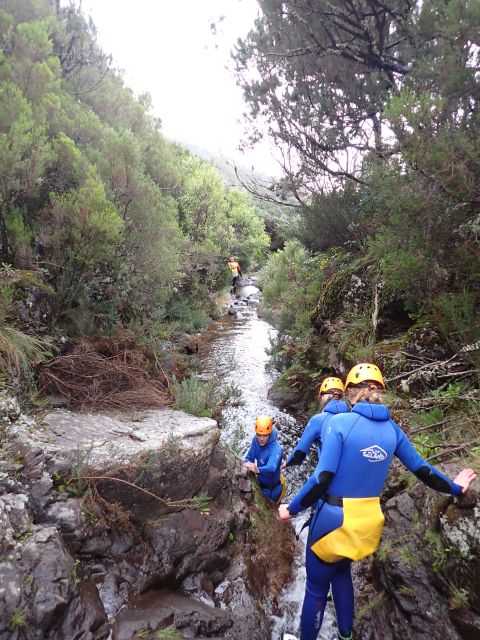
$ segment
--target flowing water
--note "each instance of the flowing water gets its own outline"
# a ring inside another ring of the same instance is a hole
[[[238,290],[243,301],[237,302],[237,316],[226,315],[213,325],[202,339],[202,366],[204,376],[221,375],[226,384],[235,383],[241,387],[243,405],[226,409],[222,415],[222,436],[242,459],[252,441],[254,421],[258,415],[267,414],[273,418],[285,454],[289,453],[302,433],[305,422],[273,405],[268,398],[268,393],[279,374],[270,364],[269,349],[276,332],[271,325],[258,317],[255,305],[247,304],[245,299],[259,291],[255,287],[247,286]],[[297,548],[293,583],[286,589],[280,601],[281,617],[273,617],[273,627],[272,640],[281,640],[284,633],[298,634],[300,613],[305,587],[304,550],[306,534],[305,529]],[[285,473],[288,485],[287,501],[312,473],[315,463],[315,455],[311,454],[307,463],[299,467],[288,468]],[[322,640],[333,638],[334,617],[328,605],[320,636]],[[302,515],[294,520],[293,525],[298,532],[307,516]]]

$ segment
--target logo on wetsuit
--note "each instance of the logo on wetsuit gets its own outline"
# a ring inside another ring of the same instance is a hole
[[[373,446],[360,450],[363,456],[369,460],[369,462],[380,462],[385,460],[388,456],[387,452],[383,449],[377,445],[373,445]]]

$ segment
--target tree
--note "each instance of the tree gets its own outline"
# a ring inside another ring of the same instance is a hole
[[[314,0],[260,0],[262,14],[245,40],[239,42],[234,53],[238,78],[250,109],[249,122],[260,122],[251,135],[252,142],[258,138],[264,121],[268,126],[268,133],[284,152],[284,167],[291,189],[300,197],[302,187],[310,192],[322,190],[325,183],[321,176],[361,181],[359,158],[372,149],[380,155],[383,151],[382,128],[382,112],[389,93],[398,89],[410,69],[410,50],[412,46],[412,20],[414,3],[403,0],[357,0],[321,2]]]
[[[9,262],[13,258],[6,223],[6,218],[10,208],[21,202],[21,197],[34,190],[51,158],[51,147],[47,139],[44,125],[36,122],[32,109],[20,90],[16,85],[8,81],[2,81],[0,85],[0,235],[2,258],[4,262]]]

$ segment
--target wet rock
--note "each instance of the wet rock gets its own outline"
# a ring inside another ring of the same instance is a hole
[[[384,510],[386,519],[381,548],[373,558],[354,564],[357,598],[357,621],[355,625],[356,637],[360,640],[439,638],[447,640],[474,637],[479,605],[478,575],[480,571],[479,550],[479,511],[475,491],[471,491],[461,509],[456,498],[429,490],[420,482],[387,501]],[[456,593],[467,601],[471,609],[469,614],[464,614]],[[451,465],[442,470],[452,477],[456,469]]]
[[[476,614],[471,610],[465,608],[451,609],[450,616],[455,626],[459,633],[462,640],[477,640],[480,636],[480,616]]]
[[[183,638],[199,638],[210,637],[228,638],[227,631],[233,624],[232,614],[223,610],[209,606],[201,602],[186,597],[168,590],[161,590],[157,592],[151,592],[132,601],[127,608],[122,611],[114,623],[112,631],[112,640],[129,640],[141,629],[149,628],[155,630],[171,626],[181,629]]]
[[[61,411],[49,413],[40,428],[17,413],[11,402],[4,413],[16,462],[5,463],[0,470],[0,525],[4,534],[0,540],[0,609],[7,619],[0,624],[0,640],[33,640],[62,640],[66,638],[104,640],[117,620],[143,592],[147,596],[162,587],[179,598],[162,600],[163,618],[152,617],[152,623],[173,621],[185,638],[241,638],[246,630],[250,638],[269,638],[266,611],[256,608],[244,560],[237,560],[251,553],[247,537],[250,491],[243,467],[232,459],[218,442],[219,432],[214,420],[197,418],[175,411],[144,411],[140,420],[99,415],[82,415]],[[178,502],[204,493],[211,499],[203,513]],[[235,587],[229,597],[235,616],[215,590],[226,577]],[[18,634],[10,629],[12,616],[21,614],[26,620]],[[18,491],[13,493],[2,479],[2,472]],[[82,486],[87,492],[75,498],[66,492],[81,492]],[[238,489],[237,482],[246,481],[245,492]],[[181,594],[182,586],[196,600]],[[102,476],[94,483],[85,478]],[[138,612],[145,625],[145,612]]]
[[[31,622],[40,629],[48,629],[67,607],[72,590],[71,578],[74,565],[74,560],[66,548],[56,529],[51,526],[33,531],[31,536],[27,541],[22,553],[22,563],[24,575],[28,575],[32,590],[32,597],[29,602],[31,609]]]
[[[79,590],[77,594],[70,603],[62,622],[61,628],[50,636],[51,640],[63,640],[67,638],[70,640],[102,640],[108,637],[110,630],[104,608],[94,584],[90,582],[86,582],[82,581],[79,586]]]
[[[14,557],[10,555],[5,555],[0,561],[0,611],[2,612],[0,616],[0,638],[4,639],[8,638],[11,631],[10,627],[14,612],[21,610],[23,578],[18,565],[14,563]]]

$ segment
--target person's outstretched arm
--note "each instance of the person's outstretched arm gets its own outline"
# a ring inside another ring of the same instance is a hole
[[[312,417],[307,424],[303,433],[300,439],[295,447],[288,457],[286,463],[286,467],[290,466],[299,465],[303,463],[313,442],[320,437],[321,429],[325,416],[324,414],[319,414]]]
[[[244,462],[254,462],[256,457],[256,447],[254,441],[252,441],[252,442],[249,449],[244,458]]]
[[[413,472],[416,477],[433,490],[454,495],[459,495],[466,492],[471,483],[476,479],[476,473],[471,469],[465,469],[458,474],[453,481],[423,459],[416,450],[404,432],[392,421],[397,434],[397,445],[395,454],[408,469]]]
[[[289,505],[280,505],[279,510],[279,519],[285,520],[311,506],[324,495],[331,481],[337,470],[341,455],[343,443],[341,433],[335,428],[330,429],[326,435],[319,461],[314,472],[294,498]]]

